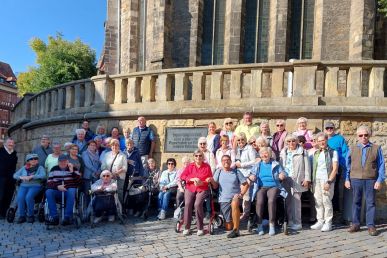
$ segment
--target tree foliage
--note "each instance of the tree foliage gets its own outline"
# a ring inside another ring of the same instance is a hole
[[[37,67],[29,67],[28,71],[18,74],[18,82],[19,94],[23,95],[28,92],[36,93],[54,86],[60,84],[76,80],[88,78],[96,74],[96,58],[95,51],[78,39],[73,42],[68,41],[63,39],[61,34],[57,34],[56,37],[49,36],[47,45],[43,40],[34,37],[30,42],[30,46],[36,54],[36,59]]]
[[[379,12],[380,12],[386,16],[387,18],[387,0],[378,0],[379,8],[378,7]]]

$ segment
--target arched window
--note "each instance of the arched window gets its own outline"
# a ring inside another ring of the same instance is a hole
[[[138,71],[143,71],[145,70],[146,50],[146,41],[147,11],[147,0],[139,0],[139,8],[138,25],[139,23],[138,30]]]
[[[201,65],[208,65],[223,64],[224,48],[224,41],[225,19],[225,4],[226,0],[204,0],[203,14],[202,35],[201,58]]]
[[[312,59],[313,41],[314,13],[315,0],[292,0],[290,8],[290,42],[289,46],[288,55],[289,59]]]
[[[269,20],[270,4],[270,0],[246,0],[245,7],[244,32],[244,40],[243,57],[244,63],[254,63],[267,62],[268,58],[268,50],[269,28]]]

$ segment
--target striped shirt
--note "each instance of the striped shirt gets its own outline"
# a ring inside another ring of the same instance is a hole
[[[58,166],[54,166],[51,170],[48,177],[47,184],[47,188],[53,189],[57,190],[57,187],[62,184],[63,181],[64,183],[65,188],[78,188],[81,182],[81,178],[80,174],[75,168],[74,172],[70,172],[68,166],[64,169],[62,169]]]

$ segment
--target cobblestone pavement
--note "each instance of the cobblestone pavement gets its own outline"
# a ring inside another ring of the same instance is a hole
[[[138,219],[129,219],[125,225],[117,223],[102,223],[93,228],[88,225],[83,225],[78,230],[74,226],[58,227],[47,231],[43,223],[26,224],[10,224],[0,219],[0,257],[122,257],[220,257],[284,257],[288,256],[303,257],[387,257],[387,224],[378,225],[379,236],[373,237],[369,236],[367,230],[363,226],[361,232],[353,234],[346,233],[346,228],[336,228],[331,232],[325,233],[310,230],[306,225],[302,231],[286,236],[280,233],[271,238],[266,234],[262,236],[248,233],[245,229],[241,231],[241,237],[227,240],[225,232],[217,231],[215,235],[207,235],[199,237],[195,234],[185,237],[174,232],[174,221],[170,219],[161,222],[152,220],[144,222]]]

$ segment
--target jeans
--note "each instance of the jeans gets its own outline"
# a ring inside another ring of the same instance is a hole
[[[30,186],[20,186],[18,189],[17,198],[18,210],[17,208],[18,216],[21,217],[25,217],[26,215],[26,205],[27,207],[27,216],[31,217],[34,216],[34,207],[35,201],[34,199],[41,189],[41,186],[37,185],[32,185]]]
[[[166,211],[168,209],[169,201],[171,196],[171,192],[169,191],[165,191],[167,192],[160,191],[158,197],[158,207],[163,210]]]
[[[50,217],[58,217],[56,202],[56,200],[60,200],[61,201],[62,196],[62,192],[58,190],[51,189],[47,189],[46,192],[46,196],[48,204],[49,212]],[[64,217],[67,219],[72,218],[73,213],[73,209],[75,201],[75,197],[77,190],[76,188],[68,188],[67,191],[63,192],[64,194],[65,200],[65,204]]]
[[[368,227],[374,227],[375,209],[375,195],[376,191],[374,187],[376,180],[370,179],[351,179],[351,185],[353,193],[352,221],[353,225],[360,225],[360,217],[362,202],[363,192],[365,196],[366,208],[366,223]]]

